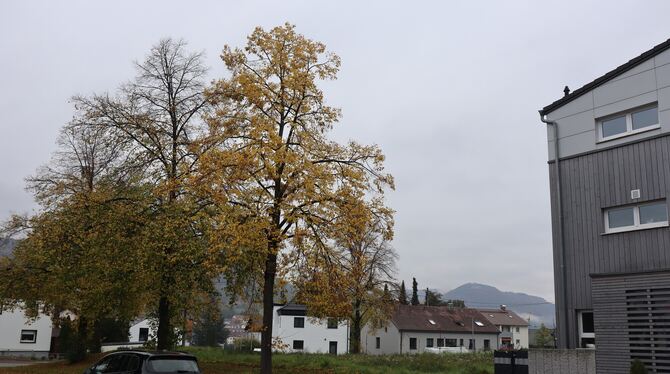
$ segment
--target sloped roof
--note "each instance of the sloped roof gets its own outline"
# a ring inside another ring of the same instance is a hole
[[[423,306],[397,305],[394,313],[391,319],[394,324],[399,330],[410,331],[425,331],[463,333],[472,333],[474,324],[474,333],[499,333],[497,327],[492,324],[475,309],[461,308],[455,308],[444,306]]]
[[[514,312],[508,309],[504,310],[500,309],[478,309],[479,311],[488,321],[497,326],[528,326],[528,322],[519,316]]]
[[[278,315],[299,316],[305,316],[307,311],[307,309],[306,305],[290,303],[289,303],[280,307],[277,311]]]
[[[614,69],[579,88],[573,91],[567,95],[542,108],[539,112],[543,116],[557,109],[599,86],[628,71],[648,60],[669,49],[670,49],[670,38],[664,42],[658,45]]]

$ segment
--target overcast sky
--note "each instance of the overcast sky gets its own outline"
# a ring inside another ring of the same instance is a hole
[[[468,282],[482,282],[502,289],[531,293],[553,300],[553,287],[546,131],[536,110],[560,97],[565,84],[575,89],[670,37],[670,2],[664,1],[418,1],[147,1],[3,1],[0,7],[0,219],[36,208],[30,195],[24,191],[24,178],[50,159],[59,128],[73,116],[69,96],[111,91],[134,76],[132,61],[140,59],[162,37],[184,38],[194,50],[205,50],[213,79],[226,73],[218,56],[224,45],[241,46],[255,26],[270,28],[288,21],[308,37],[323,42],[343,59],[338,81],[323,84],[328,104],[342,108],[343,116],[333,135],[337,139],[379,144],[387,156],[387,168],[396,177],[397,189],[388,195],[389,205],[397,211],[394,245],[399,254],[399,278],[410,282],[414,275],[421,286],[447,290]]]

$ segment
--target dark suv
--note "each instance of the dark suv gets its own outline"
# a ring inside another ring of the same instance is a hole
[[[117,351],[106,356],[85,371],[84,374],[139,374],[150,373],[154,374],[173,373],[201,373],[197,363],[196,357],[188,354],[173,352],[121,351]]]

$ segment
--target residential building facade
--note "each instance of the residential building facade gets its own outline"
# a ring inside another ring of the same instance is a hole
[[[443,349],[462,347],[462,351],[475,351],[497,349],[498,331],[497,327],[492,324],[477,310],[464,308],[455,308],[444,306],[425,306],[397,305],[392,317],[384,327],[375,329],[368,325],[364,327],[361,336],[361,343],[364,353],[377,355],[386,354],[412,354],[432,351],[436,348]]]
[[[571,93],[566,87],[565,96],[539,111],[543,121],[547,123],[554,257],[555,291],[557,306],[557,334],[559,348],[596,348],[597,373],[629,373],[630,361],[640,358],[651,372],[670,372],[670,317],[670,237],[667,202],[670,191],[670,39]]]
[[[528,322],[502,304],[499,309],[477,309],[489,322],[497,327],[500,332],[497,344],[498,348],[519,349],[529,349],[529,326]]]
[[[332,318],[317,318],[308,316],[306,305],[293,304],[275,305],[273,309],[273,327],[272,332],[274,349],[278,351],[291,352],[343,354],[348,353],[348,345],[349,327],[347,321],[343,321]]]
[[[0,313],[0,356],[23,357],[29,357],[39,359],[45,359],[49,357],[51,346],[53,327],[51,319],[48,315],[41,314],[35,319],[26,318],[23,309],[17,308],[12,310],[5,310]]]

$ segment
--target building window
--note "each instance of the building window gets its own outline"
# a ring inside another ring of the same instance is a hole
[[[338,323],[337,319],[333,318],[328,318],[327,323],[327,328],[330,329],[337,329],[338,327]]]
[[[376,344],[376,349],[380,349],[380,337],[376,337],[375,346]]]
[[[517,348],[520,347],[520,340],[518,339],[516,339],[516,346]]]
[[[304,317],[294,317],[294,328],[304,328]]]
[[[417,348],[417,338],[410,338],[409,340],[410,350],[416,350]]]
[[[475,345],[475,340],[473,339],[469,339],[469,343],[468,348],[470,350],[475,350],[476,346]]]
[[[304,341],[302,340],[293,340],[293,345],[292,343],[293,349],[294,350],[303,350],[304,348]]]
[[[588,310],[578,312],[578,320],[579,340],[581,348],[595,348],[595,334],[593,312]]]
[[[149,332],[149,328],[139,328],[139,340],[140,342],[144,342],[148,341]]]
[[[516,333],[519,333],[520,332],[520,328],[518,327],[516,327]]]
[[[37,330],[21,330],[20,337],[20,343],[36,343]]]
[[[457,345],[457,339],[445,339],[445,347],[456,347]]]
[[[438,338],[437,341],[437,347],[444,347],[444,339],[442,338]]]
[[[605,227],[606,233],[614,233],[642,229],[668,226],[667,206],[665,200],[653,202],[607,209],[604,212]]]
[[[635,110],[630,112],[604,118],[598,121],[598,132],[600,141],[606,141],[641,132],[659,128],[658,113],[658,107],[656,106]]]
[[[429,347],[434,347],[434,339],[432,338],[427,338],[426,341],[426,347],[431,348]]]
[[[484,350],[489,351],[490,349],[490,341],[489,339],[485,339],[484,342]]]
[[[464,339],[460,339],[459,346],[463,347],[464,345]]]

